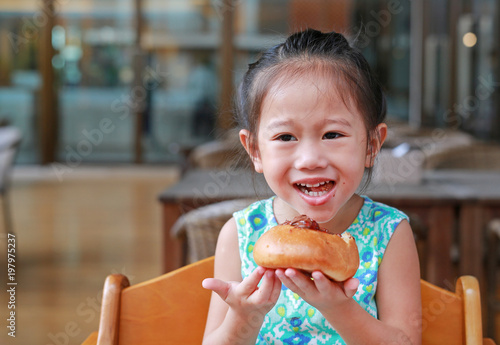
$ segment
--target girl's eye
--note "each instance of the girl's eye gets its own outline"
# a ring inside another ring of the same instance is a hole
[[[295,141],[296,139],[293,135],[289,134],[283,134],[277,137],[279,138],[276,138],[280,141],[288,142],[289,141]]]
[[[332,139],[336,139],[341,137],[342,135],[339,133],[333,132],[330,132],[326,133],[323,137],[323,138],[328,140]]]

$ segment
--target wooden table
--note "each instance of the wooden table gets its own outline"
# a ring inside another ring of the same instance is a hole
[[[494,172],[435,171],[426,173],[421,184],[371,185],[364,193],[375,200],[396,207],[409,214],[418,215],[428,230],[426,246],[425,271],[425,279],[434,284],[445,287],[453,286],[457,275],[471,274],[481,279],[483,275],[483,230],[489,220],[500,215],[500,173]],[[206,171],[190,171],[175,185],[162,192],[159,197],[163,210],[163,265],[165,273],[184,265],[185,242],[170,236],[170,229],[183,212],[215,202],[232,199],[257,197],[266,198],[272,195],[261,175],[242,170]],[[452,258],[452,251],[456,249],[453,244],[458,242],[459,259],[458,272]]]

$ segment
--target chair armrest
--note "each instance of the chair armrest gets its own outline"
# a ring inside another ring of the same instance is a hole
[[[130,285],[127,277],[120,274],[111,274],[106,279],[103,292],[101,311],[97,344],[102,345],[118,345],[118,335],[120,315],[120,303],[122,290]]]
[[[98,333],[97,331],[92,333],[88,336],[88,338],[80,345],[96,345],[97,343]]]
[[[496,345],[496,343],[490,338],[483,338],[483,345]]]
[[[475,344],[480,344],[483,338],[482,333],[482,319],[479,284],[477,278],[470,276],[460,276],[456,284],[456,292],[463,300],[464,305],[465,327],[465,337],[466,343]]]

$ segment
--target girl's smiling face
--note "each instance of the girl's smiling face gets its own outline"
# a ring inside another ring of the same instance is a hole
[[[250,134],[245,129],[239,133],[245,147],[250,154],[256,171],[263,173],[269,186],[284,203],[280,212],[290,218],[297,214],[305,214],[322,224],[330,221],[349,201],[361,183],[365,168],[370,166],[372,161],[372,153],[377,153],[385,137],[385,125],[378,125],[377,130],[383,129],[381,140],[373,139],[371,145],[375,145],[374,150],[367,150],[367,130],[363,119],[354,106],[347,106],[337,91],[334,83],[319,75],[308,74],[283,82],[278,82],[269,91],[262,104],[257,135],[257,151],[252,154],[248,141]]]

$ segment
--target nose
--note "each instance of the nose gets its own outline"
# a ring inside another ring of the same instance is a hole
[[[318,143],[310,141],[301,141],[297,148],[295,160],[295,168],[299,170],[312,170],[319,169],[327,167],[327,156],[328,152]]]

